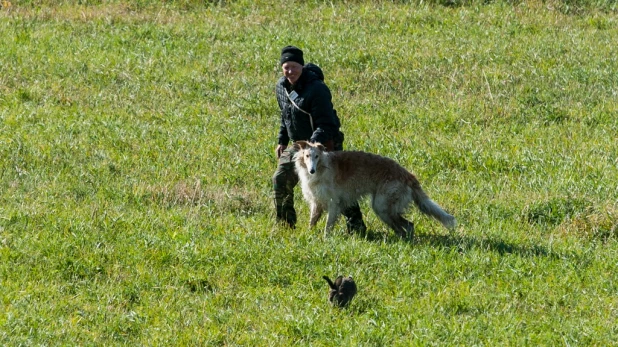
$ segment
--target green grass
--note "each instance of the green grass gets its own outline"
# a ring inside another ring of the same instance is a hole
[[[347,345],[388,346],[429,345],[614,345],[618,337],[618,228],[618,47],[618,20],[615,1],[555,1],[539,2],[416,1],[176,2],[87,2],[13,1],[0,8],[0,323],[0,345]],[[323,67],[347,138],[346,147],[391,156],[416,174],[430,196],[458,218],[459,228],[453,235],[412,209],[418,236],[412,243],[397,239],[362,202],[370,230],[367,235],[346,235],[340,223],[335,234],[324,239],[320,230],[308,230],[308,209],[297,194],[300,225],[294,232],[275,226],[271,190],[278,112],[274,95],[279,50],[288,43],[303,47],[307,59]],[[349,308],[341,310],[328,306],[324,275],[352,274],[360,291]]]

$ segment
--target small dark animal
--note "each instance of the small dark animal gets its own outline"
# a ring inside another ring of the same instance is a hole
[[[337,306],[342,307],[347,306],[357,292],[357,287],[353,278],[349,277],[338,276],[334,282],[334,284],[328,276],[322,276],[328,283],[330,287],[329,296],[329,301]]]

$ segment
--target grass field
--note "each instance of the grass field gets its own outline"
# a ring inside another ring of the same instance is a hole
[[[120,2],[1,1],[0,13],[0,346],[110,345],[397,346],[415,345],[608,346],[618,341],[618,44],[618,13],[614,1],[449,2],[361,1],[263,1],[165,2],[144,0],[125,5]],[[297,195],[300,225],[294,232],[275,225],[270,189],[279,116],[274,94],[280,48],[289,43],[303,47],[306,59],[323,67],[350,149],[371,151],[394,158],[417,175],[429,195],[458,218],[459,226],[453,235],[412,209],[418,238],[410,242],[399,239],[362,203],[370,231],[365,235],[346,235],[340,223],[335,234],[324,239],[320,230],[308,230],[308,208]],[[360,291],[348,309],[337,309],[327,304],[327,287],[321,275],[353,274]]]

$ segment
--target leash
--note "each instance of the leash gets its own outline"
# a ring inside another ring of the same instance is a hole
[[[311,124],[312,132],[315,131],[313,121],[313,119],[310,113],[306,111],[301,108],[293,101],[288,92],[287,89],[284,88],[284,90],[288,99],[292,104],[293,106],[303,113],[304,113],[309,116],[310,124]]]

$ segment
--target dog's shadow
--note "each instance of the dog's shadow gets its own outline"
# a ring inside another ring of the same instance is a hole
[[[460,253],[465,253],[471,250],[483,250],[489,252],[494,252],[503,255],[511,254],[526,257],[548,257],[558,259],[572,256],[572,254],[561,254],[540,245],[525,245],[512,243],[501,239],[489,237],[479,237],[450,233],[452,234],[424,234],[416,235],[412,238],[405,239],[392,235],[388,235],[368,229],[367,231],[361,234],[355,235],[371,242],[383,242],[390,243],[405,242],[409,243],[413,246],[427,246],[451,250],[455,249]]]
[[[472,236],[460,235],[440,235],[429,234],[425,235],[420,235],[414,239],[416,244],[423,244],[431,246],[451,249],[456,248],[461,254],[473,249],[482,250],[489,252],[494,252],[503,255],[511,254],[526,257],[540,257],[563,258],[567,255],[560,254],[545,247],[540,245],[522,244],[516,244],[500,239],[488,237],[480,238]]]

